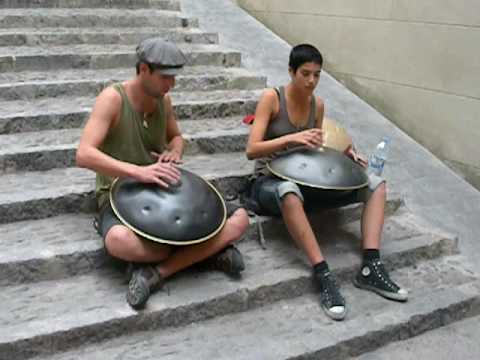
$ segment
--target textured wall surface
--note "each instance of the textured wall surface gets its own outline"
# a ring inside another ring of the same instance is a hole
[[[480,135],[480,37],[480,2],[473,0],[425,0],[420,2],[411,0],[326,0],[322,1],[300,0],[293,2],[285,0],[237,0],[240,5],[290,43],[310,42],[319,47],[326,59],[325,68],[335,77],[383,113],[400,127],[458,171],[480,189],[480,158],[476,144]]]

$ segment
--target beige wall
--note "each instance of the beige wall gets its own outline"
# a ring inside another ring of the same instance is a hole
[[[319,48],[326,58],[325,67],[331,74],[375,107],[422,144],[459,171],[472,183],[480,188],[480,153],[477,144],[480,138],[480,0],[316,0],[236,0],[241,6],[291,44],[302,42],[311,42]]]

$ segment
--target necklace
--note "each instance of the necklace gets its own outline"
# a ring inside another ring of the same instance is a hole
[[[148,116],[148,113],[144,113],[143,116],[143,121],[142,123],[144,128],[148,129],[148,124],[147,120]]]

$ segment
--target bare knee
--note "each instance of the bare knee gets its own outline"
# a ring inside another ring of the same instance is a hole
[[[294,193],[289,193],[284,196],[283,197],[281,201],[282,205],[282,208],[285,209],[299,208],[299,207],[303,208],[303,203],[301,199]]]
[[[105,240],[105,244],[108,250],[113,249],[121,249],[130,246],[131,239],[134,235],[132,231],[126,227],[121,225],[115,225],[108,231]]]
[[[109,230],[105,239],[105,245],[108,252],[113,256],[129,261],[137,261],[139,262],[149,260],[153,252],[155,252],[155,259],[158,260],[166,258],[171,254],[171,248],[166,246],[158,246],[155,244],[148,244],[146,241],[141,239],[128,228],[120,225],[116,225]]]
[[[229,243],[233,242],[241,238],[246,231],[249,225],[249,220],[248,215],[245,209],[242,208],[238,209],[228,218],[224,229],[227,233],[227,238],[229,239]]]
[[[387,183],[383,182],[378,186],[377,187],[374,192],[374,195],[377,196],[384,198],[386,197],[386,192],[387,192],[386,188],[386,184]]]

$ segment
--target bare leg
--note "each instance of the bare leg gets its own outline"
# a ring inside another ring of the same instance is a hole
[[[195,245],[178,248],[173,254],[162,263],[157,266],[157,269],[163,278],[166,278],[177,272],[205,259],[217,253],[230,244],[241,238],[249,224],[247,212],[243,209],[237,209],[232,216],[228,218],[224,227],[221,232],[211,239],[205,242]]]
[[[364,289],[375,292],[388,299],[400,301],[407,301],[409,292],[392,281],[380,258],[366,259],[365,254],[361,269],[354,280],[355,286]],[[365,206],[362,216],[362,227],[363,249],[379,249],[382,230],[384,222],[384,214],[386,194],[386,186],[383,182],[374,192]]]
[[[156,243],[139,238],[136,234],[125,226],[121,225],[114,225],[108,232],[105,239],[105,245],[109,254],[120,259],[133,262],[142,262],[157,263],[166,259],[170,254],[172,250],[171,246]]]
[[[282,214],[290,234],[297,244],[306,254],[312,266],[316,265],[324,261],[324,258],[305,212],[302,201],[292,192],[284,196],[282,203]],[[317,286],[320,293],[321,304],[322,308],[329,317],[335,320],[342,320],[345,316],[346,312],[345,301],[343,297],[340,293],[332,274],[328,271],[324,272],[317,272],[314,267],[313,275],[314,281]]]
[[[281,207],[283,218],[290,234],[298,246],[304,251],[312,265],[322,262],[324,259],[317,241],[304,210],[302,201],[294,193],[289,193],[283,197]]]
[[[248,215],[244,209],[238,209],[232,216],[228,218],[224,227],[215,237],[201,244],[181,247],[172,253],[172,247],[147,241],[139,238],[132,231],[126,227],[121,225],[116,225],[111,228],[107,234],[105,242],[108,252],[114,256],[127,261],[138,262],[158,263],[163,262],[157,268],[163,278],[165,278],[197,262],[201,261],[218,252],[241,237],[248,226]]]
[[[384,182],[378,186],[366,204],[362,216],[361,227],[363,242],[363,249],[379,249],[384,222],[384,216],[386,196],[386,186]]]

